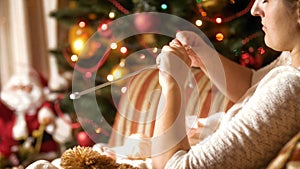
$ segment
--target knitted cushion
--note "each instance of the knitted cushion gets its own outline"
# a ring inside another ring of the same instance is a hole
[[[158,81],[158,70],[150,70],[139,74],[132,78],[128,84],[126,93],[123,94],[120,101],[118,110],[113,127],[113,131],[110,138],[109,143],[110,146],[120,146],[124,144],[124,139],[131,134],[138,133],[147,136],[152,136],[155,122],[155,117],[161,93],[161,88]],[[207,77],[200,69],[193,68],[192,71],[195,77],[197,85],[190,83],[186,91],[187,115],[196,115],[199,117],[204,118],[217,112],[223,112],[232,106],[232,103],[220,92],[212,85]],[[199,88],[195,88],[196,85]]]

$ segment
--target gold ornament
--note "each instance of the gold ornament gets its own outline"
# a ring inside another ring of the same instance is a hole
[[[205,11],[209,12],[207,13],[214,12],[212,13],[217,12],[221,12],[223,8],[227,6],[228,5],[228,1],[226,0],[203,0],[201,3],[201,4]]]
[[[73,53],[79,56],[80,53],[83,49],[87,41],[93,34],[95,32],[93,28],[89,26],[84,25],[82,26],[78,25],[73,25],[69,31],[68,38],[69,36],[69,42],[71,46],[71,49]]]
[[[77,2],[75,1],[69,1],[69,4],[68,5],[70,9],[74,9],[77,8]]]
[[[95,20],[97,17],[98,16],[94,13],[90,13],[89,15],[88,13],[88,18],[92,20]]]
[[[156,43],[156,40],[153,34],[142,34],[141,37],[142,35],[142,39],[145,43],[149,44],[153,44]]]

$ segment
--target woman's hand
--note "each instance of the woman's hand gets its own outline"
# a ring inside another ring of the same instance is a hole
[[[168,88],[173,85],[171,84],[177,83],[181,88],[184,84],[188,75],[189,70],[191,63],[191,61],[185,49],[186,47],[181,44],[177,39],[175,39],[170,42],[168,46],[167,45],[163,47],[161,52],[158,56],[156,60],[159,70],[160,68],[159,77],[159,81],[162,87],[164,88]]]
[[[207,57],[210,52],[211,54],[211,52],[213,48],[209,46],[207,42],[206,42],[197,34],[191,31],[181,31],[176,34],[176,39],[182,43],[185,47],[187,53],[191,60],[191,66],[205,68],[205,67],[202,61],[203,58],[201,57]]]
[[[186,49],[189,56],[192,61],[192,66],[200,67],[203,72],[209,77],[212,83],[217,87],[219,91],[226,95],[227,98],[234,102],[238,101],[252,85],[252,70],[237,63],[224,56],[216,51],[210,41],[206,38],[193,32],[189,31],[181,31],[176,34],[176,38],[184,45],[188,46]]]

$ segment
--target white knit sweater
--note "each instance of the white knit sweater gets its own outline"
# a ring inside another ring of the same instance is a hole
[[[290,57],[289,53],[283,53],[282,56],[269,66],[256,72],[253,77],[253,85],[239,102],[236,103],[226,114],[218,130],[208,138],[192,148],[188,152],[184,151],[178,151],[168,162],[165,168],[175,169],[182,168],[195,168],[224,169],[228,168],[241,169],[261,168],[266,166],[276,155],[280,150],[300,129],[300,99],[298,94],[300,94],[300,70],[289,65],[290,61]]]

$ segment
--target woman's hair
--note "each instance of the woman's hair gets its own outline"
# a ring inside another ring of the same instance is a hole
[[[300,7],[298,5],[300,4],[296,2],[298,2],[298,0],[285,0],[284,3],[287,7],[293,11],[297,9],[297,7]]]
[[[294,14],[296,13],[298,8],[300,8],[300,4],[299,6],[300,3],[298,1],[300,0],[283,0],[283,4],[288,8],[288,13],[292,15],[296,15]]]

